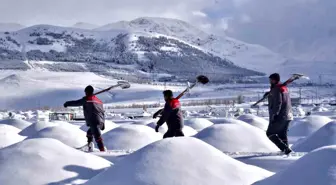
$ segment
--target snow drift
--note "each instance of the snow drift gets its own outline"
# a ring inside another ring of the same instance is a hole
[[[120,125],[118,125],[113,122],[109,120],[105,120],[105,129],[100,132],[103,134],[110,131],[111,130],[118,127]],[[84,125],[81,126],[80,129],[85,132],[87,132],[88,128],[89,129],[88,125],[87,127],[85,123]]]
[[[292,146],[293,150],[297,152],[309,152],[318,148],[325,146],[332,145],[336,145],[336,121],[332,121],[327,124],[321,128],[317,131],[310,135],[306,138],[299,141]]]
[[[0,124],[0,149],[14,144],[20,142],[26,138],[24,137],[19,135],[18,133],[21,130],[13,126],[9,125],[4,125]]]
[[[155,141],[162,139],[162,134],[158,133],[157,133],[151,128],[147,126],[141,125],[132,124],[130,125],[122,125],[106,133],[102,136],[105,146],[110,150],[136,150],[145,146]]]
[[[247,123],[263,130],[266,131],[268,127],[268,121],[260,117],[250,114],[245,114],[247,115],[242,115],[237,118],[239,120],[243,121]]]
[[[171,138],[162,140],[151,144],[131,154],[120,161],[114,166],[90,180],[87,185],[108,185],[112,184],[117,185],[147,185],[151,184],[160,185],[170,185],[174,184],[193,185],[209,184],[214,185],[248,185],[258,180],[262,179],[271,175],[272,173],[258,167],[247,165],[229,157],[213,147],[195,138],[189,137]]]
[[[201,131],[193,137],[195,137],[209,144],[222,151],[229,152],[275,152],[279,150],[267,137],[265,132],[260,129],[250,125],[246,124],[242,125],[243,124],[216,124]]]
[[[335,185],[336,181],[336,169],[335,171],[336,162],[335,158],[336,154],[336,144],[331,146],[324,147],[313,151],[307,154],[291,165],[287,169],[283,170],[268,178],[253,184],[254,185]]]
[[[312,115],[300,120],[291,127],[289,129],[288,136],[303,137],[307,136],[315,132],[322,127],[328,123],[332,121],[330,118],[323,116]]]
[[[71,147],[78,148],[84,146],[87,142],[86,135],[87,134],[75,126],[67,125],[60,125],[56,126],[50,127],[45,128],[33,135],[28,138],[52,138],[58,140],[67,145]]]
[[[32,123],[19,119],[3,119],[5,120],[1,120],[0,123],[1,124],[3,124],[10,125],[22,130],[23,129],[24,129],[30,125],[32,124]]]
[[[52,184],[80,184],[91,178],[99,173],[105,168],[110,167],[111,163],[105,159],[89,154],[77,150],[67,146],[57,140],[44,138],[45,139],[30,139],[0,150],[0,184],[7,185],[29,184],[33,185]]]
[[[199,131],[214,124],[215,123],[213,123],[206,119],[202,118],[194,118],[186,120],[185,119],[184,124],[187,126],[189,126],[197,131]]]

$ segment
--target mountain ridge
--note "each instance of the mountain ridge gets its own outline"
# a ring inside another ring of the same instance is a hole
[[[149,80],[156,76],[169,76],[172,78],[190,78],[196,74],[202,73],[211,75],[219,81],[225,81],[232,77],[245,77],[259,75],[265,75],[254,70],[247,69],[241,65],[236,66],[235,55],[229,57],[221,54],[217,51],[223,49],[239,51],[243,53],[250,48],[242,50],[239,49],[245,45],[238,41],[227,39],[224,47],[216,48],[223,39],[213,35],[210,35],[183,21],[172,19],[155,18],[154,20],[161,24],[152,24],[153,20],[149,18],[140,18],[133,21],[133,25],[141,24],[140,29],[126,29],[122,27],[113,28],[112,30],[104,31],[95,29],[91,30],[68,27],[63,27],[48,25],[37,25],[22,29],[16,32],[4,33],[0,33],[0,59],[9,65],[11,61],[15,61],[15,64],[19,65],[21,61],[29,61],[35,65],[28,66],[26,62],[22,62],[22,69],[26,70],[32,67],[43,68],[53,71],[88,71],[98,72],[120,78],[141,78]],[[210,40],[212,36],[216,39],[215,43]],[[6,66],[2,65],[0,69],[6,69]],[[210,44],[205,43],[206,39],[212,43]],[[50,61],[49,63],[38,61]],[[128,23],[124,20],[123,24]],[[146,28],[150,30],[142,30]],[[256,45],[255,48],[259,49]]]

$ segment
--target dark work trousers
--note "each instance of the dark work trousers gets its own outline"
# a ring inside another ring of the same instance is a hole
[[[288,148],[288,140],[287,136],[288,128],[290,121],[291,120],[279,120],[281,121],[276,121],[272,123],[270,123],[266,132],[266,134],[271,141],[282,151],[283,151]]]
[[[87,132],[87,139],[88,143],[89,143],[93,142],[93,138],[95,138],[95,140],[100,151],[105,151],[103,141],[101,135],[101,127],[103,126],[99,125],[90,125],[90,127]]]
[[[184,135],[183,131],[181,130],[183,129],[168,129],[168,131],[164,134],[163,138],[176,137],[183,137]]]

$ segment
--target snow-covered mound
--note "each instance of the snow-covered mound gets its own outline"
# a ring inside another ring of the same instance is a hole
[[[29,137],[30,138],[52,138],[58,140],[67,145],[71,147],[78,148],[83,146],[87,143],[86,134],[85,132],[74,126],[63,125],[59,125],[57,126],[47,127],[41,130],[35,134]]]
[[[50,127],[57,126],[58,124],[54,122],[43,121],[39,121],[37,122],[32,124],[26,128],[22,130],[19,134],[23,136],[31,136],[35,134],[41,130],[45,128]]]
[[[122,125],[106,133],[102,136],[103,138],[104,143],[109,150],[136,150],[158,140],[162,139],[162,134],[158,133],[157,133],[151,128],[147,126],[141,125],[132,124],[128,125]]]
[[[0,123],[1,124],[3,124],[10,125],[22,130],[31,125],[32,123],[19,119],[3,119],[5,120],[1,120]]]
[[[213,123],[208,120],[204,118],[194,118],[186,120],[185,119],[184,124],[187,126],[189,126],[197,131],[199,131],[214,124],[215,123]]]
[[[332,145],[336,145],[336,121],[332,121],[327,124],[306,138],[299,141],[292,146],[293,150],[299,152],[309,152],[318,148],[325,146]]]
[[[5,133],[3,132],[8,133],[15,133],[17,134],[21,132],[21,130],[11,125],[1,124],[0,125],[0,133]]]
[[[299,137],[304,137],[309,135],[316,131],[328,123],[332,121],[330,118],[323,116],[312,115],[300,120],[291,127],[289,129],[288,135],[291,136]]]
[[[272,176],[259,182],[252,184],[255,185],[335,185],[336,181],[336,169],[335,171],[336,162],[335,158],[336,154],[336,144],[331,146],[324,147],[313,151],[307,154],[291,165],[286,169],[280,172],[279,172]]]
[[[109,120],[105,120],[105,129],[100,132],[103,134],[110,131],[111,130],[118,127],[120,125],[115,124],[114,122]],[[87,132],[88,128],[89,129],[88,125],[87,127],[85,123],[84,125],[81,126],[80,129],[85,132]]]
[[[243,124],[216,124],[201,131],[193,137],[195,137],[209,144],[222,151],[229,152],[275,152],[279,150],[267,137],[264,131],[260,129],[250,125],[246,124],[242,125]]]
[[[182,130],[185,136],[193,136],[198,133],[197,132],[197,131],[191,127],[189,126],[187,126],[185,125]]]
[[[12,185],[29,184],[33,185],[52,184],[81,184],[101,172],[106,168],[110,166],[110,162],[104,159],[72,148],[56,140],[44,138],[45,139],[29,139],[0,150],[0,184],[7,185]]]
[[[0,149],[14,144],[20,142],[26,138],[18,134],[20,131],[21,130],[15,127],[10,125],[6,125],[0,124]]]
[[[26,137],[20,135],[16,133],[10,133],[0,132],[0,149],[14,144],[19,142],[23,141]]]
[[[247,165],[236,160],[224,154],[220,151],[209,145],[197,139],[191,137],[171,138],[162,140],[149,145],[131,154],[120,161],[114,166],[90,180],[87,185],[108,185],[112,184],[117,185],[147,185],[151,184],[160,185],[170,185],[174,184],[193,185],[209,184],[210,185],[247,185],[271,175],[272,173],[258,167]]]
[[[260,117],[250,114],[244,114],[246,115],[242,115],[237,118],[237,119],[245,122],[256,127],[266,131],[268,126],[268,121]]]

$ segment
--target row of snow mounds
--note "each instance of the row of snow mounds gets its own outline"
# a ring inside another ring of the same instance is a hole
[[[10,125],[0,124],[0,149],[14,144],[20,142],[26,138],[18,134],[21,130],[15,127]]]
[[[113,129],[118,128],[116,127],[120,126],[115,123],[109,120],[105,120],[105,128],[101,133],[103,134],[108,132]],[[89,129],[88,125],[87,127],[85,123],[84,125],[81,126],[80,129],[81,130],[85,132],[87,132],[88,128]]]
[[[331,119],[325,116],[310,115],[312,116],[308,116],[303,119],[299,120],[294,123],[293,122],[293,126],[289,128],[288,135],[288,136],[299,137],[305,137],[315,132],[321,128],[328,123],[332,121]]]
[[[292,146],[292,149],[297,152],[309,152],[318,148],[325,146],[332,145],[336,145],[336,121],[332,121],[325,125],[321,128],[312,134],[301,140],[300,140]]]
[[[307,154],[292,164],[286,169],[277,173],[270,177],[255,183],[253,185],[336,185],[336,162],[335,158],[336,154],[336,145],[332,145],[317,149]]]
[[[96,176],[86,183],[88,185],[139,185],[147,185],[151,184],[160,185],[202,185],[206,184],[213,185],[249,185],[259,180],[269,177],[272,173],[261,168],[245,164],[230,157],[213,147],[195,138],[189,137],[179,137],[175,138],[169,138],[161,140],[146,146],[124,158],[112,167]]]
[[[3,124],[10,125],[22,130],[31,125],[33,123],[28,122],[24,120],[18,119],[3,119],[5,120],[1,120],[0,123],[1,124]]]
[[[76,150],[54,139],[44,138],[38,139],[29,139],[0,150],[0,184],[5,185],[21,185],[26,184],[35,185],[50,184],[48,185],[59,184],[82,184],[112,165],[110,162],[104,159],[94,155]]]
[[[156,133],[153,129],[149,127],[144,125],[130,124],[125,124],[113,129],[106,133],[102,135],[102,136],[104,143],[109,150],[136,150],[141,148],[151,143],[161,139],[163,137],[161,133]]]
[[[227,152],[275,152],[280,151],[267,137],[264,131],[248,124],[217,124],[204,129],[194,136],[195,137],[209,144],[222,151]]]

